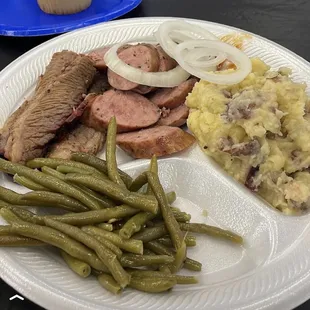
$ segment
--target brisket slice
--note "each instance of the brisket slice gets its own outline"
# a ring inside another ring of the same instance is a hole
[[[46,88],[48,84],[52,84],[62,73],[65,68],[76,58],[77,54],[73,52],[68,51],[59,52],[54,54],[50,62],[45,71],[44,75],[40,76],[40,77],[35,90],[35,94],[38,95],[38,93]],[[25,110],[27,110],[33,102],[27,100],[9,117],[4,126],[0,131],[0,154],[4,153],[5,146],[9,137],[10,130],[15,122]]]
[[[6,144],[4,153],[5,157],[13,162],[24,162],[33,158],[41,156],[44,152],[47,143],[54,138],[57,132],[69,118],[72,114],[75,115],[76,111],[83,102],[83,97],[87,90],[96,72],[92,62],[87,56],[81,55],[66,51],[62,51],[63,57],[62,59],[58,53],[54,55],[48,70],[39,83],[34,96],[28,103],[28,105],[18,116],[10,128],[10,132],[8,140]],[[72,60],[64,65],[64,59],[69,60],[69,53]],[[54,63],[58,61],[61,65]],[[8,122],[12,123],[9,118]]]
[[[92,128],[86,126],[82,124],[78,123],[72,130],[68,131],[59,139],[50,146],[49,151],[48,157],[53,158],[70,159],[72,153],[77,152],[82,152],[90,154],[95,155],[102,149],[106,138],[106,134],[102,132],[99,132]]]

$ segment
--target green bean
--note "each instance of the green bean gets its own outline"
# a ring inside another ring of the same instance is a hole
[[[158,174],[158,164],[156,155],[153,155],[150,162],[149,171],[154,173],[157,174]],[[147,186],[146,194],[153,195],[154,195],[154,194],[150,185],[149,183]],[[145,173],[146,177],[148,176]]]
[[[84,204],[91,209],[101,209],[100,205],[95,201],[84,194],[82,192],[71,186],[67,183],[61,180],[43,173],[26,167],[19,164],[12,163],[6,160],[0,159],[0,170],[9,173],[13,174],[17,173],[45,186],[54,191],[59,192],[66,195],[78,200]]]
[[[20,176],[17,174],[15,174],[13,178],[14,181],[19,184],[27,188],[32,190],[45,191],[49,191],[49,189],[25,177],[21,176]]]
[[[202,267],[202,264],[199,262],[189,258],[186,258],[184,262],[184,266],[183,267],[189,270],[196,271],[201,271]]]
[[[107,132],[106,147],[106,161],[108,176],[112,182],[116,183],[117,184],[121,187],[126,187],[118,172],[117,166],[116,155],[116,143],[117,125],[115,116],[113,116],[110,120],[108,126]]]
[[[72,212],[79,212],[88,211],[89,209],[78,201],[72,198],[62,194],[50,192],[40,191],[33,191],[35,192],[30,192],[23,195],[22,196],[21,200],[32,201],[33,201],[44,204],[50,204],[56,206],[54,207],[59,207]]]
[[[9,235],[13,233],[12,230],[12,229],[11,225],[3,225],[5,226],[0,226],[0,236]]]
[[[28,210],[17,207],[11,206],[13,207],[8,207],[9,209],[10,210],[21,219],[26,222],[27,222],[39,225],[44,225],[44,220],[43,216],[36,215],[36,214]]]
[[[147,176],[145,172],[143,172],[135,179],[133,181],[129,189],[129,190],[133,192],[138,192],[146,183],[147,185]]]
[[[46,244],[42,242],[34,239],[21,236],[13,235],[5,235],[1,236],[0,234],[0,247],[19,247],[38,246],[43,246]]]
[[[70,185],[78,190],[83,192],[86,195],[100,203],[101,207],[106,208],[115,206],[115,203],[111,200],[95,192],[84,186],[79,186],[75,184],[70,183]],[[63,181],[65,181],[65,174],[59,172],[49,167],[45,166],[41,168],[42,172],[49,175],[57,178]]]
[[[94,268],[100,270],[105,271],[106,267],[104,263],[100,260],[96,254],[88,249],[87,247],[59,231],[52,228],[23,222],[14,222],[11,227],[11,231],[14,233],[41,241],[59,248],[61,249],[70,255],[83,261],[84,261]]]
[[[44,167],[41,167],[41,171],[45,174],[59,179],[64,181],[65,179],[65,174],[62,173],[52,168],[46,166],[42,166]]]
[[[180,223],[180,227],[183,231],[187,231],[197,233],[206,234],[211,236],[225,239],[231,241],[235,243],[242,244],[244,239],[240,236],[234,233],[227,230],[224,230],[220,228],[204,224],[196,223]]]
[[[80,229],[76,227],[49,219],[45,219],[45,224],[66,234],[70,237],[75,239],[80,242],[84,244],[88,247],[94,250],[98,256],[106,266],[113,276],[118,283],[123,287],[127,286],[130,281],[130,277],[120,264],[115,254],[108,249],[101,243],[96,239],[84,232]]]
[[[147,222],[152,220],[155,216],[154,214],[147,212],[140,212],[127,221],[119,233],[122,238],[129,239],[135,232],[139,232]],[[131,190],[137,190],[141,187],[146,183],[147,183],[147,175],[143,172],[132,184]],[[154,160],[154,156],[151,161],[150,167],[150,171],[154,171],[156,172],[158,171],[157,160]],[[152,191],[148,184],[147,193],[148,194],[152,194]]]
[[[10,204],[14,205],[27,206],[38,206],[53,207],[54,205],[49,203],[45,203],[34,201],[26,201],[22,199],[23,197],[23,195],[15,192],[11,190],[0,186],[0,197],[5,201]]]
[[[118,258],[120,258],[122,255],[123,254],[119,247],[116,246],[116,245],[106,238],[105,238],[102,236],[101,236],[90,234],[85,230],[85,232],[94,237],[95,238],[107,248],[113,252],[117,257]]]
[[[75,153],[71,155],[71,159],[75,160],[75,161],[83,163],[93,167],[105,174],[108,175],[107,162],[93,155],[88,154],[84,153]],[[123,170],[118,169],[118,172],[128,189],[130,187],[132,180],[132,179],[129,175],[122,171]]]
[[[163,255],[168,255],[173,256],[175,255],[174,250],[163,245],[156,241],[152,241],[145,244],[145,248],[149,249],[156,253],[156,254]],[[183,267],[190,270],[196,271],[200,271],[202,267],[202,264],[199,262],[192,259],[186,257]]]
[[[93,176],[81,175],[72,175],[68,174],[65,180],[84,185],[94,190],[104,194],[111,198],[129,205],[135,208],[139,209],[156,214],[158,210],[158,204],[156,200],[151,196],[147,196],[140,194],[131,192],[119,186],[111,181],[107,180],[99,179]]]
[[[159,242],[157,241],[151,241],[145,244],[145,248],[146,248],[156,253],[156,254],[163,255],[167,255],[174,256],[174,251],[172,249],[165,246]]]
[[[165,236],[169,233],[166,227],[161,223],[159,223],[159,225],[152,227],[148,227],[141,231],[133,235],[133,239],[140,240],[144,242],[145,243],[151,241],[156,240]],[[195,246],[196,244],[196,238],[193,236],[187,236],[183,237],[185,242],[187,246]]]
[[[163,245],[167,247],[173,247],[172,241],[171,241],[170,237],[166,236],[167,237],[162,237],[158,239],[157,238],[157,242],[158,242]]]
[[[139,212],[139,213],[130,218],[124,225],[120,230],[120,236],[124,238],[125,239],[129,239],[134,233],[138,232],[142,229],[146,222],[151,220],[154,218],[154,214],[146,212]]]
[[[192,235],[186,234],[185,237],[185,242],[187,246],[188,247],[192,247],[196,246],[196,237]]]
[[[170,275],[171,275],[171,271],[168,265],[160,265],[158,269],[159,271],[165,274]]]
[[[166,193],[167,200],[170,205],[175,202],[176,198],[176,193],[173,191]]]
[[[97,227],[98,227],[105,230],[109,231],[113,231],[113,224],[105,223],[100,223],[102,224],[98,224]]]
[[[147,222],[152,220],[155,216],[154,214],[147,212],[140,212],[127,221],[124,226],[120,231],[120,236],[121,236],[126,239],[129,239],[135,233],[140,231]],[[138,191],[146,182],[147,184],[147,177],[146,173],[142,173],[141,175],[136,178],[133,182],[131,188],[130,186],[130,190]],[[149,169],[151,172],[158,173],[158,166],[157,162],[156,157],[153,156],[151,160],[150,167]],[[153,193],[149,185],[148,184],[146,194],[153,195]],[[173,194],[169,194],[169,196],[173,196]],[[172,198],[174,197],[169,197]]]
[[[5,221],[10,224],[14,222],[17,222],[22,220],[13,212],[8,208],[1,208],[0,210],[0,214]]]
[[[72,183],[71,185],[75,187],[81,191],[85,194],[89,196],[93,199],[94,199],[100,203],[101,207],[104,208],[108,208],[115,207],[117,204],[113,200],[94,191],[84,186],[80,185],[76,185]]]
[[[158,175],[152,172],[147,172],[148,180],[154,194],[158,201],[164,221],[174,246],[176,250],[175,260],[170,269],[174,273],[178,271],[181,267],[186,257],[186,246],[182,232],[177,221],[176,220],[170,207],[168,204],[167,198],[159,180]]]
[[[114,208],[109,208],[100,210],[83,212],[84,213],[74,213],[57,216],[46,216],[61,222],[77,226],[81,226],[97,224],[107,221],[111,219],[116,218],[122,219],[122,218],[136,214],[138,210],[125,205],[121,205]]]
[[[191,215],[185,212],[180,211],[175,208],[171,208],[171,210],[173,214],[173,215],[177,221],[178,222],[185,223],[190,221],[191,219]],[[162,218],[161,213],[158,218]]]
[[[170,290],[172,288],[176,285],[177,281],[175,279],[171,279],[151,278],[135,278],[133,277],[130,282],[129,287],[133,288],[137,290],[149,293],[158,293]]]
[[[162,226],[158,226],[146,228],[143,230],[133,235],[133,239],[140,240],[144,242],[145,243],[150,241],[155,240],[164,236],[167,235],[168,231],[164,225],[160,225]]]
[[[125,251],[137,254],[143,254],[143,243],[140,241],[131,239],[127,240],[112,232],[109,232],[93,226],[86,226],[82,227],[83,231],[88,233],[92,235],[96,235],[101,236],[109,240],[117,246]]]
[[[61,250],[60,252],[62,257],[70,269],[78,275],[84,278],[88,277],[90,274],[91,273],[91,269],[90,265],[70,255],[64,251]]]
[[[85,170],[97,175],[103,176],[103,175],[100,171],[95,168],[85,164],[69,160],[63,159],[43,158],[38,158],[31,160],[26,163],[27,167],[32,168],[41,168],[45,166],[55,169],[59,166],[68,166],[82,169],[83,171]]]
[[[124,267],[135,267],[150,266],[160,264],[168,264],[173,262],[174,258],[170,256],[166,255],[142,255],[128,254],[124,254],[120,259],[121,265]]]
[[[73,173],[84,174],[88,175],[92,175],[93,173],[92,171],[86,170],[76,167],[64,165],[59,165],[58,167],[57,165],[56,171],[57,171],[64,174]]]
[[[171,279],[175,279],[177,282],[177,284],[197,284],[198,282],[197,278],[196,278],[192,276],[185,276],[168,274],[161,272],[157,271],[137,270],[133,269],[131,270],[127,270],[128,273],[134,277],[143,278],[158,278]]]
[[[145,248],[144,247],[143,254],[144,255],[157,255],[157,254],[149,249]]]
[[[114,279],[111,275],[102,273],[97,278],[97,279],[101,286],[110,292],[116,295],[121,293],[122,288],[120,286]]]
[[[196,240],[195,236],[190,235],[186,235],[185,238],[185,242],[187,247],[192,247],[196,246]],[[168,247],[173,247],[173,245],[171,239],[168,237],[161,237],[163,238],[159,238],[157,241],[164,245]]]
[[[173,209],[171,210],[177,222],[189,222],[191,219],[191,215],[185,212],[177,211]]]
[[[13,206],[13,205],[5,201],[1,200],[0,201],[0,209],[4,207]]]

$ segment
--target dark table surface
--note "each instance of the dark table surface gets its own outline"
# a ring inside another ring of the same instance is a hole
[[[209,0],[143,0],[142,4],[133,11],[125,16],[125,18],[136,17],[159,16],[169,16],[193,18],[211,21],[225,24],[241,28],[248,31],[258,34],[272,40],[284,46],[310,61],[310,42],[309,23],[310,1],[306,0],[220,0],[213,1]],[[5,37],[0,37],[0,70],[25,52],[39,44],[44,42],[52,37],[19,38]],[[27,300],[21,301],[17,300],[9,301],[9,298],[17,293],[0,279],[0,309],[5,310],[43,309]],[[310,309],[310,300],[296,309],[300,310]]]

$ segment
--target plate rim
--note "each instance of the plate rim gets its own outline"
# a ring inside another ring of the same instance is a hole
[[[107,14],[99,13],[82,18],[77,18],[73,21],[64,22],[59,25],[52,27],[44,25],[42,29],[42,25],[37,25],[30,28],[25,28],[18,26],[6,25],[0,24],[0,35],[11,37],[33,37],[53,35],[65,33],[70,32],[101,23],[111,21],[124,15],[128,13],[136,8],[141,4],[142,0],[124,0],[128,2],[124,7],[123,2],[118,4],[113,10]]]
[[[273,41],[245,30],[231,26],[219,23],[196,19],[173,17],[140,17],[136,18],[131,18],[101,23],[64,34],[49,40],[37,46],[20,56],[0,72],[0,79],[9,73],[10,69],[17,65],[20,60],[24,60],[32,54],[44,47],[45,48],[66,37],[72,36],[73,38],[81,33],[97,28],[101,28],[108,24],[122,24],[133,23],[145,20],[149,22],[155,22],[173,19],[181,19],[196,23],[203,23],[207,25],[213,25],[223,27],[229,30],[234,30],[232,31],[247,33],[276,47],[279,48],[305,64],[306,66],[310,67],[310,63],[305,59],[294,52]],[[7,272],[3,263],[0,263],[1,276],[3,280],[13,287],[19,284],[18,290],[22,292],[28,298],[43,307],[46,305],[46,300],[50,301],[49,309],[56,309],[55,301],[58,300],[58,304],[62,298],[55,294],[48,291],[37,283],[32,281],[32,285],[41,289],[41,294],[37,295],[33,294],[33,289],[24,286],[27,281],[22,275],[20,279],[15,275],[11,275]],[[295,289],[294,293],[300,294],[299,298],[294,297],[294,301],[291,297],[283,298],[276,304],[277,306],[282,305],[282,309],[290,309],[299,305],[309,299],[305,292],[309,291],[310,285],[310,271],[300,280],[299,285],[300,285],[308,280],[307,284],[297,290]],[[76,300],[71,300],[70,309],[74,307],[72,303],[76,303]],[[272,298],[273,301],[280,294],[276,294]],[[91,309],[84,304],[83,309]],[[249,307],[244,307],[241,309],[246,309]],[[261,308],[269,307],[266,305]],[[51,303],[54,306],[50,307]],[[108,309],[104,307],[101,309]]]

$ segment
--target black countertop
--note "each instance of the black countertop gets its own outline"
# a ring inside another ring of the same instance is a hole
[[[272,40],[284,46],[310,61],[310,42],[309,23],[310,1],[306,0],[272,0],[268,1],[256,0],[218,0],[214,1],[206,0],[143,0],[142,4],[133,11],[125,16],[125,18],[135,17],[166,16],[185,17],[206,20],[225,24],[241,28],[245,30],[253,32]],[[44,42],[52,37],[17,38],[9,37],[0,37],[0,70],[25,52],[39,44]],[[36,310],[41,308],[27,300],[21,301],[19,300],[9,301],[9,298],[17,293],[0,279],[0,309],[5,310],[20,310],[31,309]],[[310,300],[296,309],[300,310],[310,309]]]

